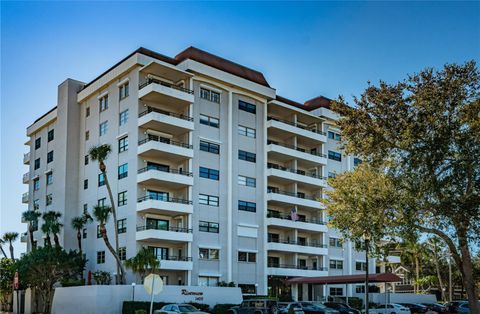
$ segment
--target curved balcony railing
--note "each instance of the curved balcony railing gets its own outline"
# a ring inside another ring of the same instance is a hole
[[[327,248],[328,246],[325,244],[320,243],[313,241],[300,241],[290,240],[269,238],[268,241],[270,243],[275,243],[286,244],[302,246],[311,247],[323,248]]]
[[[283,171],[297,174],[301,175],[318,179],[326,180],[328,178],[326,177],[316,175],[318,174],[313,173],[309,173],[305,171],[297,169],[288,168],[281,166],[277,164],[271,163],[267,163],[267,168],[270,169],[275,169]]]
[[[166,261],[192,261],[192,257],[178,256],[156,256],[157,260]]]
[[[166,168],[158,166],[153,165],[149,165],[149,166],[142,168],[141,167],[138,171],[138,175],[139,174],[149,171],[159,171],[169,173],[178,174],[192,177],[193,175],[193,173],[192,172],[188,172],[181,170]]]
[[[296,123],[289,121],[276,118],[276,117],[269,116],[268,115],[267,120],[272,120],[281,122],[295,127],[300,128],[304,130],[312,132],[317,134],[326,135],[326,133],[322,131],[314,129],[312,129],[307,126],[306,126]]]
[[[267,193],[271,193],[289,196],[298,198],[316,201],[320,198],[313,195],[306,195],[302,193],[298,192],[296,193],[282,190],[275,188],[267,188]]]
[[[165,115],[174,117],[189,121],[194,121],[194,119],[192,117],[185,115],[171,112],[163,110],[158,108],[147,106],[147,109],[139,114],[139,118],[149,113],[154,112],[159,113]]]
[[[161,80],[151,78],[147,78],[147,80],[143,83],[139,84],[139,89],[141,89],[146,86],[153,83],[156,84],[157,84],[170,88],[174,89],[190,94],[194,95],[194,91],[189,89],[172,84]]]
[[[328,269],[327,267],[323,267],[305,266],[296,265],[286,264],[268,263],[268,267],[275,268],[293,269],[308,270],[328,271]]]
[[[295,221],[299,222],[310,223],[314,224],[325,225],[325,222],[317,219],[313,219],[301,218],[300,217]],[[276,214],[268,213],[267,216],[267,218],[276,218],[286,220],[292,220],[291,215],[289,214]]]
[[[184,199],[170,197],[166,197],[161,195],[157,196],[153,195],[147,195],[137,199],[137,201],[138,203],[149,200],[155,200],[167,202],[177,203],[189,205],[192,205],[193,203],[192,201]]]
[[[280,146],[298,151],[312,155],[326,158],[327,156],[324,154],[319,153],[314,151],[307,151],[307,149],[296,146],[283,143],[280,143],[276,141],[271,140],[267,140],[267,145],[269,145],[271,144]]]
[[[154,226],[144,225],[142,226],[137,226],[137,231],[152,230],[158,230],[175,232],[190,233],[192,233],[192,229],[175,227],[168,226],[170,227],[158,226]]]
[[[190,145],[186,143],[176,141],[166,138],[158,136],[153,135],[149,135],[147,138],[139,141],[138,144],[140,146],[146,143],[151,141],[158,142],[181,147],[191,149],[193,148],[193,145]]]

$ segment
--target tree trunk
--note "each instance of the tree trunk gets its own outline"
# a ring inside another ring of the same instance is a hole
[[[11,259],[14,260],[14,248],[12,244],[12,242],[10,239],[9,243],[9,247]]]
[[[470,313],[480,314],[480,305],[477,299],[478,293],[477,295],[476,283],[473,277],[473,265],[466,235],[466,231],[462,230],[457,231],[459,242],[460,249],[462,257],[461,258],[463,262],[459,267],[462,273],[462,278],[465,288],[469,303]]]
[[[118,244],[118,240],[117,219],[117,215],[115,203],[115,199],[113,198],[113,194],[108,179],[105,167],[105,171],[103,173],[105,182],[109,196],[111,205],[112,214],[114,222],[114,226],[115,246],[115,252],[118,252],[119,247]],[[125,279],[125,272],[120,272],[120,268],[124,268],[123,267],[120,260],[120,262],[117,261],[117,274],[121,274],[120,279],[120,284],[124,284],[126,280]]]
[[[51,247],[51,240],[50,235],[48,232],[46,235],[45,241],[46,239],[46,244]]]
[[[442,298],[442,299],[445,303],[446,300],[446,296],[445,293],[446,293],[442,278],[438,261],[439,259],[437,252],[437,245],[433,240],[433,244],[434,262],[435,266],[441,292]]]
[[[415,262],[415,274],[416,278],[415,283],[415,293],[419,293],[420,287],[419,280],[420,276],[420,272],[419,259],[417,253],[417,251],[414,256]]]
[[[54,242],[56,247],[59,248],[60,246],[58,235],[55,233],[54,234]]]
[[[102,237],[108,249],[114,257],[117,263],[118,268],[120,269],[120,273],[119,274],[121,278],[124,278],[125,274],[125,270],[121,261],[119,257],[117,252],[112,246],[108,238],[104,224],[103,226],[102,224],[101,229]]]
[[[82,253],[81,237],[82,236],[80,230],[81,229],[77,230],[77,237],[79,252]]]
[[[8,258],[2,246],[0,244],[0,249],[5,258]]]

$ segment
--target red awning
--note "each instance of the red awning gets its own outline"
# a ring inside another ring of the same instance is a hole
[[[319,277],[297,277],[289,279],[285,281],[288,284],[308,283],[315,284],[340,284],[361,283],[365,282],[365,274],[356,274],[354,275],[325,276]],[[370,283],[391,282],[397,282],[402,281],[400,277],[394,274],[390,273],[379,273],[375,274],[369,274],[368,278]]]

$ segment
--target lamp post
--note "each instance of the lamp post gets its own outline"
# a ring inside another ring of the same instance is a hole
[[[135,289],[136,283],[134,282],[131,283],[132,289],[132,300],[134,303],[135,299]]]
[[[366,260],[366,266],[365,285],[365,314],[369,314],[369,277],[368,279],[369,273],[369,243],[370,239],[369,235],[365,234],[364,237],[365,248],[366,254],[365,252]]]

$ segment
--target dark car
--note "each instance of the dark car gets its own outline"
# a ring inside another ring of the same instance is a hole
[[[437,303],[423,303],[421,304],[425,306],[430,310],[436,312],[439,314],[444,314],[448,313],[447,310],[447,309],[444,305]]]
[[[459,301],[454,301],[446,303],[445,305],[447,309],[447,313],[452,314],[460,313],[460,306],[463,304],[468,303],[467,301],[463,300]]]
[[[226,312],[229,314],[279,314],[277,301],[269,299],[253,299],[251,300],[244,300],[240,306],[233,307]]]
[[[421,304],[409,303],[398,303],[401,305],[410,309],[411,313],[412,314],[422,314],[427,312],[428,310],[429,309],[425,306]]]
[[[324,302],[323,304],[327,307],[334,309],[340,312],[340,314],[360,314],[360,311],[344,303],[336,302]]]
[[[337,310],[330,308],[322,304],[313,303],[311,302],[301,301],[299,302],[295,302],[295,306],[301,308],[305,314],[341,314]]]

